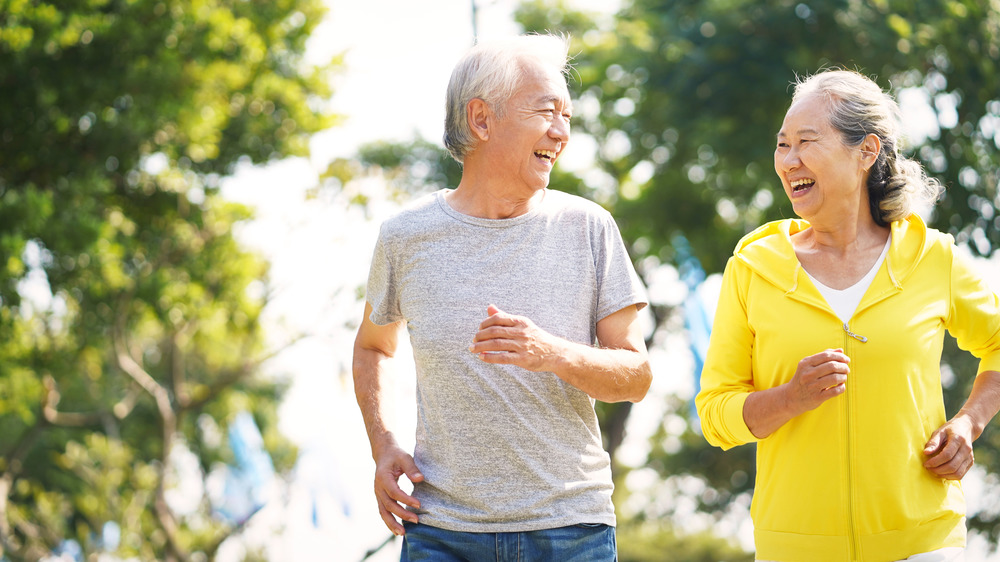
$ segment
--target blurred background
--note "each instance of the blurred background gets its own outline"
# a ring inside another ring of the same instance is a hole
[[[774,139],[797,76],[835,65],[860,70],[897,95],[903,109],[909,152],[947,185],[947,196],[924,216],[973,256],[995,288],[1000,288],[1000,195],[1000,2],[996,0],[623,0],[615,1],[407,0],[97,0],[60,2],[0,0],[0,560],[337,560],[395,560],[400,546],[378,518],[371,489],[373,462],[353,393],[350,367],[354,334],[363,311],[364,285],[379,223],[417,195],[456,184],[461,171],[440,147],[445,88],[452,66],[475,39],[532,31],[566,32],[572,36],[574,137],[552,176],[552,187],[593,199],[613,212],[653,302],[645,319],[655,378],[649,397],[638,404],[598,404],[606,444],[614,462],[621,560],[752,561],[752,528],[748,514],[754,476],[752,445],[724,453],[705,444],[691,405],[725,260],[740,236],[766,220],[793,216],[771,165]],[[1000,524],[1000,433],[993,424],[976,443],[977,466],[964,481],[969,502],[970,561],[995,560]],[[970,390],[976,362],[949,340],[942,368],[948,413],[955,413]],[[395,423],[403,443],[412,446],[414,407],[412,365],[406,348],[400,351],[393,388]]]

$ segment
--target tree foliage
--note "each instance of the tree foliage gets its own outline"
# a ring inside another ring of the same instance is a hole
[[[305,42],[324,12],[320,0],[239,1],[235,0],[99,0],[51,3],[0,0],[0,245],[0,495],[0,557],[34,560],[53,552],[64,538],[74,538],[88,554],[99,549],[103,524],[114,521],[122,530],[117,555],[142,559],[185,559],[198,551],[209,556],[234,529],[210,518],[208,501],[183,514],[171,505],[173,452],[180,447],[193,451],[203,472],[232,458],[224,439],[213,435],[239,411],[253,412],[279,469],[288,469],[296,453],[276,432],[275,405],[283,385],[260,377],[258,367],[265,358],[259,317],[266,298],[267,263],[237,245],[233,229],[251,216],[250,210],[220,198],[219,182],[239,161],[261,162],[306,151],[308,135],[335,122],[317,103],[329,95],[326,76],[337,62],[310,69],[301,63]]]

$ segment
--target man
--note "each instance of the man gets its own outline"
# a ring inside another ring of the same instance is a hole
[[[554,36],[524,36],[474,47],[454,70],[448,89],[445,144],[464,169],[458,188],[426,195],[382,226],[369,277],[365,315],[355,343],[354,379],[376,466],[375,492],[381,516],[391,532],[404,536],[402,560],[504,560],[508,554],[523,560],[616,560],[610,460],[603,448],[592,401],[641,401],[650,386],[651,373],[638,318],[644,294],[613,220],[599,205],[547,188],[551,170],[570,137],[571,102],[566,83],[567,43]],[[387,360],[393,356],[402,325],[407,326],[417,369],[418,424],[414,457],[402,450],[384,422],[382,395]],[[415,485],[412,497],[397,482],[403,474]]]

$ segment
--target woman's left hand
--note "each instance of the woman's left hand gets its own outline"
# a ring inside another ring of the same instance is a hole
[[[960,480],[974,464],[974,457],[972,445],[974,438],[974,431],[972,422],[966,417],[956,416],[935,431],[925,445],[923,452],[927,458],[923,466],[934,474],[942,478]]]

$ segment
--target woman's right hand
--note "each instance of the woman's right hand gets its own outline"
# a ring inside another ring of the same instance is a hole
[[[795,374],[786,387],[788,401],[794,405],[797,415],[814,409],[826,401],[845,392],[848,375],[850,371],[849,366],[850,358],[844,354],[843,349],[826,349],[819,353],[803,358],[798,364]]]
[[[842,349],[828,349],[804,358],[799,362],[792,380],[776,387],[751,393],[744,404],[743,413],[744,421],[753,435],[759,439],[765,438],[796,416],[816,408],[824,402],[845,392],[849,370],[849,357],[845,355]]]

